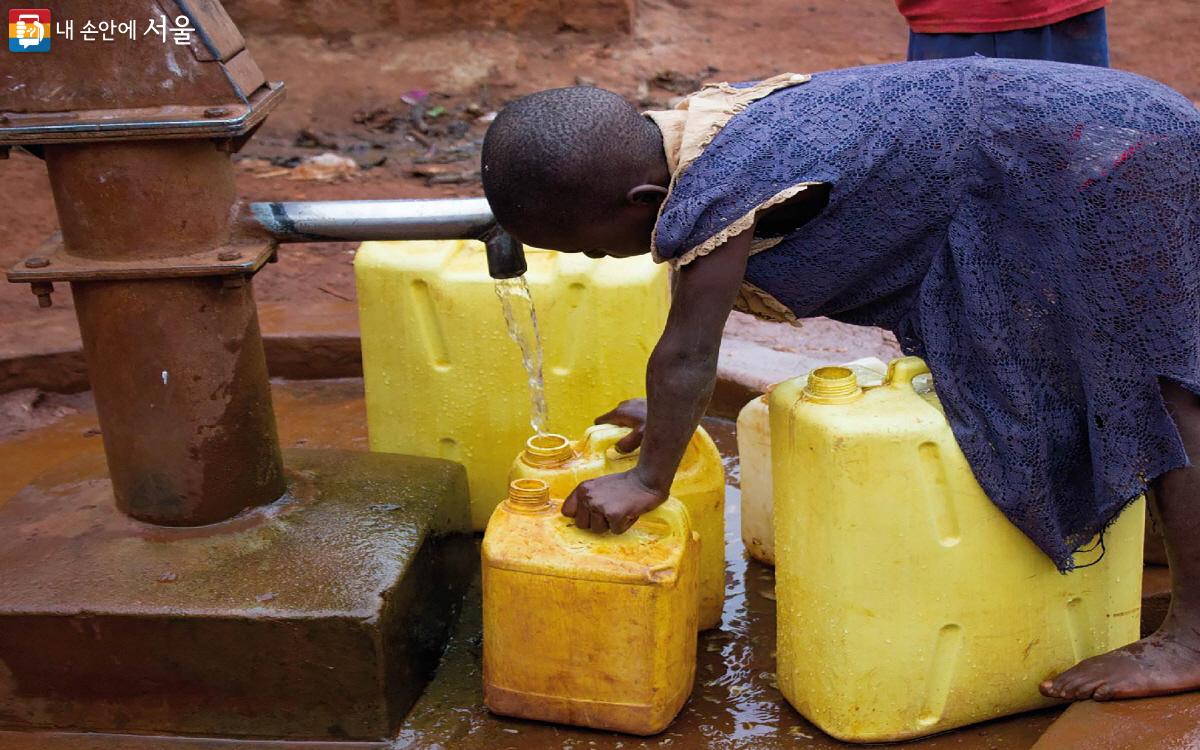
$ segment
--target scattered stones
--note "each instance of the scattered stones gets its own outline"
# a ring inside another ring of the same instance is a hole
[[[319,155],[305,158],[299,165],[288,174],[289,179],[297,180],[320,181],[324,182],[350,179],[357,175],[361,170],[358,164],[351,158],[331,152],[326,152]]]

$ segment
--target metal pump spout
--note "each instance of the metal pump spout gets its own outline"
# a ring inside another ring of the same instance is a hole
[[[386,240],[474,239],[486,243],[489,274],[497,280],[523,275],[527,269],[522,244],[499,228],[485,198],[462,199],[313,201],[254,203],[250,205],[248,218],[254,229],[281,243]]]
[[[489,273],[492,278],[496,280],[514,278],[524,275],[527,270],[527,265],[522,244],[497,225],[496,230],[488,237],[484,239]]]

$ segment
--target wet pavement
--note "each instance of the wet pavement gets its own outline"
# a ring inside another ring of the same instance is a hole
[[[390,746],[407,750],[536,748],[619,749],[675,747],[727,750],[787,748],[797,750],[850,747],[824,735],[788,706],[774,685],[774,569],[746,559],[740,537],[738,470],[732,423],[712,419],[706,424],[725,456],[730,482],[727,491],[727,590],[722,627],[700,637],[696,685],[691,698],[674,724],[658,737],[642,738],[494,717],[482,707],[480,664],[480,605],[478,581],[470,589],[462,616],[436,676]],[[273,392],[282,446],[287,447],[366,449],[366,435],[361,380],[275,382]],[[94,413],[86,410],[48,426],[0,442],[0,502],[38,474],[67,457],[102,451]],[[1004,719],[901,745],[906,748],[934,749],[1025,750],[1031,747],[1061,712],[1061,708]],[[97,742],[96,747],[134,746],[116,742]],[[2,737],[0,747],[18,747]]]
[[[825,736],[788,705],[776,687],[774,669],[775,613],[773,568],[747,559],[740,537],[740,495],[733,423],[713,418],[704,422],[725,457],[728,481],[726,499],[726,598],[721,629],[700,634],[696,682],[692,697],[671,727],[660,736],[641,738],[491,716],[482,705],[479,582],[471,588],[460,622],[435,679],[411,713],[392,747],[408,750],[491,750],[549,748],[584,750],[632,750],[642,748],[708,748],[712,750],[811,750],[854,747]],[[1024,750],[1031,747],[1062,710],[1058,709],[1004,719],[896,746],[930,750],[973,747],[982,750]]]

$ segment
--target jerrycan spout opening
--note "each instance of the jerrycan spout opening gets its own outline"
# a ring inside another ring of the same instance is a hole
[[[548,484],[540,479],[518,479],[511,482],[509,488],[509,494],[505,504],[511,509],[518,512],[533,513],[544,510],[549,507],[551,503]]]
[[[815,369],[810,373],[804,391],[805,400],[825,404],[839,404],[852,402],[862,395],[855,373],[847,367],[835,366]]]
[[[574,457],[574,452],[568,439],[564,436],[550,433],[531,436],[526,442],[526,446],[521,459],[530,466],[541,467],[554,467],[562,464]]]

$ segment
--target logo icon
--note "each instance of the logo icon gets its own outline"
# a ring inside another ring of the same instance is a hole
[[[9,50],[13,52],[49,52],[51,47],[51,15],[49,9],[9,9],[8,25]]]

